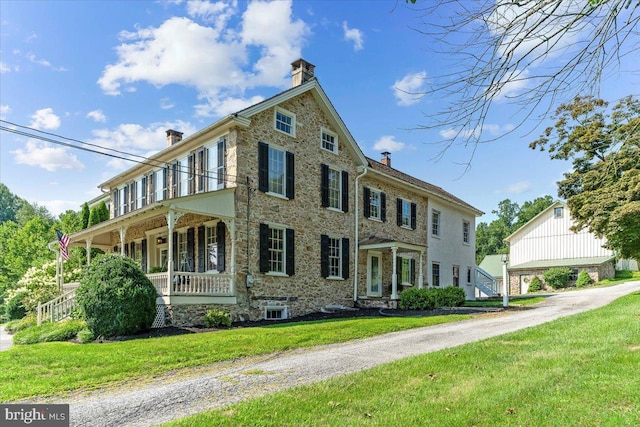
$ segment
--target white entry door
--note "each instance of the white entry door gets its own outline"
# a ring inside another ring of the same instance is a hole
[[[368,259],[367,280],[367,294],[370,296],[381,296],[382,292],[382,261],[380,253],[369,253]]]

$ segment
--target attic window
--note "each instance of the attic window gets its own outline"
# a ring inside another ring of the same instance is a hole
[[[288,135],[295,137],[295,114],[281,108],[276,107],[275,112],[275,129]]]
[[[321,144],[322,148],[329,151],[333,153],[338,153],[338,136],[334,133],[325,128],[321,128]]]
[[[554,208],[554,218],[558,219],[563,217],[563,207],[558,207]]]

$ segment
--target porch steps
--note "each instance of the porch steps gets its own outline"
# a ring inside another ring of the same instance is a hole
[[[498,284],[496,278],[489,273],[479,267],[476,267],[476,283],[475,285],[476,289],[480,291],[481,295],[483,294],[487,297],[499,295]]]

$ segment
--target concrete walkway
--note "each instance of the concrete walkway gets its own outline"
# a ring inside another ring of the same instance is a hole
[[[7,350],[12,347],[13,343],[13,338],[4,328],[4,326],[0,326],[0,351],[4,351]]]
[[[624,295],[640,290],[640,282],[630,282],[616,286],[563,293],[551,297],[531,310],[515,311],[492,317],[486,317],[399,332],[351,342],[268,355],[212,365],[204,368],[188,370],[150,382],[123,387],[116,391],[97,392],[87,395],[46,400],[47,402],[70,403],[71,426],[151,426],[296,386],[320,381],[336,376],[355,372],[400,359],[477,341],[545,323],[556,319],[604,306]]]

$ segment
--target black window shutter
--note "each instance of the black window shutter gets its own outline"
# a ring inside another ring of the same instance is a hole
[[[147,202],[147,193],[148,195],[147,189],[148,191],[147,184],[147,177],[143,176],[141,180],[141,192],[142,190],[141,199],[141,204],[140,208],[146,206]]]
[[[342,171],[342,211],[346,213],[347,212],[349,211],[349,195],[348,191],[349,185],[349,175],[347,171]]]
[[[225,188],[226,186],[226,175],[225,160],[226,140],[222,138],[217,144],[217,185],[218,189]]]
[[[147,270],[147,240],[143,239],[141,243],[141,267],[142,269],[146,274]]]
[[[221,221],[218,222],[216,227],[217,245],[218,252],[217,255],[217,263],[218,261],[217,269],[220,273],[225,270],[225,247],[226,249],[225,240],[226,235],[225,230],[225,223]]]
[[[194,266],[195,244],[195,229],[192,227],[187,230],[187,271],[195,271]]]
[[[402,199],[398,198],[397,199],[397,211],[396,209],[397,215],[397,225],[400,226],[402,225]]]
[[[417,207],[416,203],[411,203],[411,228],[415,230],[417,226]]]
[[[286,152],[286,197],[289,199],[294,199],[295,193],[295,169],[294,154],[291,152]]]
[[[402,281],[402,273],[403,267],[402,258],[398,256],[396,256],[396,272],[397,282],[399,285]]]
[[[173,258],[174,270],[178,271],[179,262],[178,255],[178,234],[177,232],[173,232],[172,254]]]
[[[206,231],[205,226],[199,226],[197,230],[198,236],[197,241],[198,239],[197,245],[198,249],[198,267],[197,272],[204,272],[205,270],[207,252],[205,235]]]
[[[363,211],[365,219],[370,217],[370,206],[371,192],[369,188],[367,187],[363,187]]]
[[[321,277],[325,278],[329,276],[329,237],[326,235],[321,235],[321,250],[320,254],[321,270]]]
[[[329,207],[329,167],[325,164],[321,164],[321,207]]]
[[[286,231],[286,274],[290,276],[295,275],[295,236],[294,230],[287,228]]]
[[[380,218],[382,222],[386,222],[386,194],[381,192],[380,197],[380,214],[381,218]]]
[[[259,249],[260,254],[259,263],[259,268],[260,272],[269,272],[269,225],[261,223],[259,231]]]
[[[264,192],[268,192],[269,188],[268,180],[269,162],[268,153],[269,155],[269,149],[268,144],[259,141],[258,146],[258,190]]]
[[[344,279],[348,279],[350,274],[350,257],[349,238],[342,238],[342,276]]]

